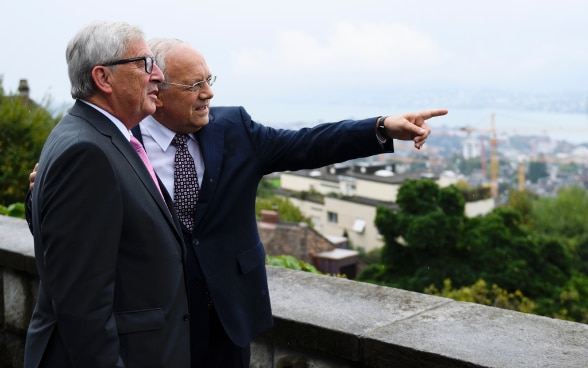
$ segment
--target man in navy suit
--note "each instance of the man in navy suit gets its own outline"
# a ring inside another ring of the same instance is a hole
[[[58,123],[48,138],[41,154],[29,218],[34,237],[36,263],[40,279],[38,298],[27,333],[24,364],[26,368],[49,367],[134,367],[181,368],[190,366],[190,341],[189,310],[184,270],[185,250],[179,223],[173,215],[171,198],[131,145],[130,129],[155,111],[158,86],[163,80],[163,74],[156,64],[141,30],[125,23],[95,22],[81,29],[70,42],[66,51],[72,96],[76,101],[70,112]]]
[[[319,167],[338,162],[393,151],[393,139],[412,140],[417,148],[421,147],[430,133],[426,119],[447,114],[446,110],[431,110],[397,116],[377,117],[356,121],[349,120],[297,130],[274,129],[254,122],[243,107],[210,107],[210,101],[214,96],[211,86],[216,79],[210,72],[203,56],[188,44],[176,39],[157,39],[148,42],[165,76],[165,82],[160,85],[156,112],[133,129],[133,134],[141,139],[157,174],[169,192],[174,193],[174,159],[176,152],[174,137],[178,133],[188,135],[188,149],[193,157],[197,175],[198,200],[193,215],[193,225],[182,225],[187,251],[188,286],[190,305],[192,367],[249,368],[251,340],[273,326],[265,265],[265,253],[257,231],[255,212],[255,200],[259,181],[268,173]]]
[[[172,39],[156,39],[148,42],[167,80],[160,86],[156,112],[141,122],[134,132],[141,136],[149,157],[169,192],[173,192],[173,175],[175,147],[172,143],[175,133],[187,134],[189,150],[194,159],[198,178],[198,201],[193,215],[194,223],[192,230],[183,225],[184,238],[188,249],[188,284],[191,313],[192,367],[248,367],[250,358],[249,346],[252,339],[273,326],[265,265],[265,253],[257,231],[255,208],[257,187],[263,176],[273,172],[319,167],[338,162],[393,151],[392,139],[413,140],[417,149],[422,146],[431,131],[425,119],[446,114],[447,110],[434,110],[394,117],[377,117],[356,121],[342,121],[299,130],[274,129],[254,122],[243,107],[209,107],[214,94],[211,87],[216,79],[210,72],[203,56],[188,44]]]

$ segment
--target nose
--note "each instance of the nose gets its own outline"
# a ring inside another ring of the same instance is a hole
[[[150,77],[151,77],[150,80],[151,81],[155,83],[163,83],[165,79],[163,73],[156,63],[154,66],[153,64],[153,69],[151,74]]]
[[[214,97],[214,93],[211,86],[207,83],[204,83],[202,87],[200,89],[200,98],[205,99],[211,99]]]

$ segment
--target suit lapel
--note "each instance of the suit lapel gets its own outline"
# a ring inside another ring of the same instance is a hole
[[[120,151],[127,160],[141,181],[166,217],[173,225],[173,220],[171,217],[171,213],[155,184],[144,163],[129,143],[124,137],[117,136],[112,136],[112,144]],[[160,184],[162,191],[166,189]]]
[[[141,159],[130,144],[115,125],[104,115],[97,110],[89,106],[82,102],[76,101],[70,112],[73,115],[79,116],[85,120],[103,135],[110,137],[112,143],[129,163],[133,170],[147,189],[170,224],[175,230],[179,238],[183,239],[175,223],[170,210],[161,196],[146,167]],[[165,190],[162,185],[162,191]]]
[[[166,201],[163,201],[156,187],[154,187],[155,193],[152,189],[148,184],[148,189],[150,190],[150,194],[154,197],[162,211],[165,211],[165,215],[168,220],[173,226],[177,236],[183,243],[183,236],[181,233],[181,227],[178,219],[175,213],[173,201],[170,195],[156,173],[157,179],[163,195]],[[137,138],[142,145],[143,141],[140,126],[139,124],[131,129],[132,134]],[[149,176],[146,178],[142,178],[142,180],[148,179],[151,183],[152,181],[151,177],[145,167],[145,170]],[[144,168],[144,165],[140,158],[138,158],[140,163]],[[130,147],[130,144],[127,145]],[[135,166],[133,166],[136,170]]]
[[[196,207],[195,222],[195,228],[199,226],[207,211],[216,193],[217,185],[222,169],[224,145],[224,125],[214,121],[214,118],[211,114],[211,120],[209,124],[202,129],[196,134],[200,147],[205,167],[205,173],[200,190],[198,203]]]

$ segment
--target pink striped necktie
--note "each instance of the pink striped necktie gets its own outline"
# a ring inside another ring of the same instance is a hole
[[[150,163],[149,159],[143,146],[135,137],[131,135],[130,140],[131,144],[142,160],[144,164],[149,172],[156,186],[162,197],[164,198],[162,193],[156,176],[153,168]]]

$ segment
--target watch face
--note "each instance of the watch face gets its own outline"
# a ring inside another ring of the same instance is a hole
[[[378,132],[383,140],[387,140],[389,138],[385,128],[384,123],[385,118],[380,119],[380,120],[378,124],[378,129],[377,127]]]

